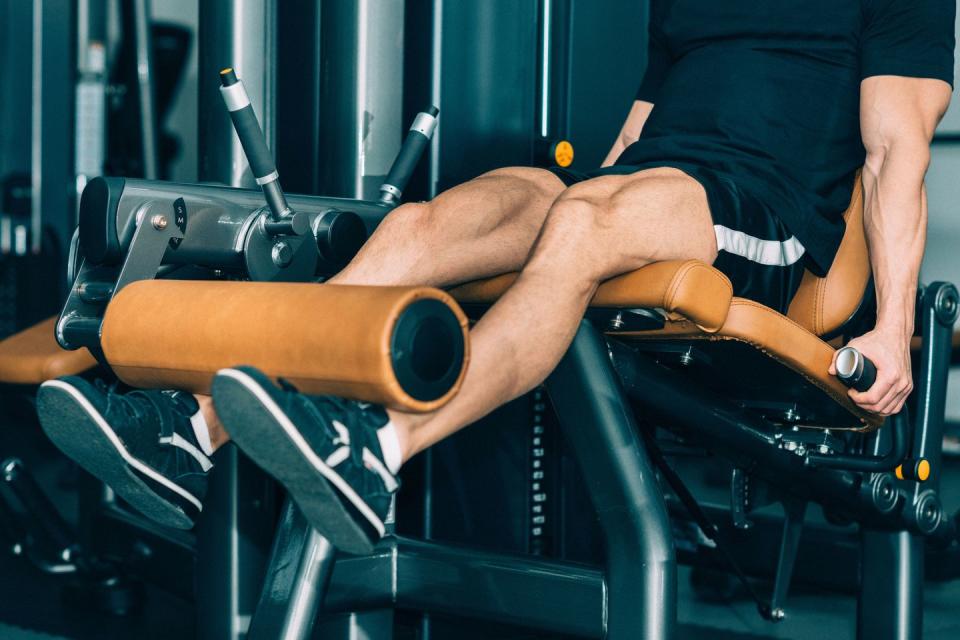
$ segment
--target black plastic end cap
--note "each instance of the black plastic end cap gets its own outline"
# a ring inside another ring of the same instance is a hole
[[[427,111],[428,114],[434,117],[438,117],[439,111],[438,107],[432,105]]]
[[[79,243],[82,257],[94,264],[112,263],[121,260],[121,249],[117,229],[117,207],[124,188],[125,180],[121,178],[111,178],[97,177],[88,182],[81,196],[79,211]]]
[[[398,318],[391,339],[391,358],[396,379],[405,392],[417,400],[427,402],[440,398],[450,390],[459,378],[464,365],[465,341],[458,317],[451,308],[439,300],[423,299],[410,304]]]
[[[220,78],[222,86],[227,87],[237,83],[238,81],[235,71],[232,67],[221,69],[220,74]]]
[[[322,216],[316,227],[316,241],[319,254],[326,261],[337,267],[346,265],[358,252],[367,239],[368,235],[364,222],[356,213],[348,211],[329,211]]]

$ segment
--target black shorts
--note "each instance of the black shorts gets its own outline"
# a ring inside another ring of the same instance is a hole
[[[582,172],[558,167],[549,168],[568,186],[603,175],[628,175],[642,170],[659,167],[678,168],[701,184],[706,193],[717,239],[718,256],[713,265],[732,281],[734,295],[750,299],[785,313],[803,277],[805,250],[797,238],[790,233],[768,205],[761,198],[740,186],[731,178],[706,168],[692,165],[673,163],[652,163],[643,165],[617,165],[592,171]]]

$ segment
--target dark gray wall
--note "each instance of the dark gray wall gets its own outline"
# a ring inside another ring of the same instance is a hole
[[[611,147],[632,104],[645,65],[647,30],[647,3],[643,0],[573,0],[572,5],[570,46],[568,50],[571,72],[568,90],[569,108],[569,134],[575,148],[574,167],[582,170],[598,167]]]

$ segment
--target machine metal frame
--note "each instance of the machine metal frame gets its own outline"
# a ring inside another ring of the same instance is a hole
[[[676,558],[664,493],[637,424],[632,405],[652,415],[665,416],[697,433],[699,443],[750,468],[804,501],[816,501],[861,523],[861,588],[858,600],[858,638],[901,640],[922,635],[923,550],[927,536],[951,541],[956,535],[953,520],[944,517],[937,498],[938,474],[926,482],[894,479],[892,471],[871,474],[816,468],[794,452],[774,446],[748,415],[654,361],[603,335],[589,319],[583,321],[567,354],[546,383],[565,434],[579,463],[606,540],[605,568],[517,555],[495,553],[390,536],[369,557],[335,557],[335,550],[309,529],[292,504],[286,506],[249,638],[308,639],[318,615],[390,608],[409,609],[517,624],[535,630],[588,637],[665,639],[672,637],[676,622]],[[951,333],[957,313],[957,291],[951,284],[935,283],[921,291],[918,324],[923,343],[912,425],[903,417],[872,436],[870,453],[884,450],[890,429],[910,429],[913,458],[926,457],[938,471]],[[379,640],[393,637],[391,628],[375,617],[372,625],[355,614],[344,619],[349,631]],[[876,487],[892,487],[894,494],[877,501]],[[796,552],[797,528],[783,538]],[[777,582],[777,597],[783,597],[790,579]],[[786,543],[782,555],[791,554]]]

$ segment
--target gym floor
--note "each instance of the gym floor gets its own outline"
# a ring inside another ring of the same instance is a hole
[[[0,636],[6,640],[29,640],[46,638],[95,639],[186,639],[195,637],[193,623],[195,613],[191,603],[148,586],[146,606],[139,614],[123,618],[117,618],[64,599],[62,595],[63,578],[43,575],[25,560],[4,550],[0,555]],[[757,615],[755,605],[747,597],[737,597],[725,602],[708,602],[698,599],[691,585],[689,568],[681,567],[679,578],[679,600],[680,638],[685,640],[796,639],[841,640],[854,637],[855,599],[852,594],[816,592],[802,587],[794,590],[787,603],[787,618],[779,624],[768,624]],[[22,458],[54,501],[69,518],[74,507],[64,479],[70,477],[71,470],[67,462],[44,440],[29,436],[37,427],[30,417],[29,405],[0,396],[0,457],[16,456]],[[925,640],[946,640],[960,637],[960,620],[955,605],[960,601],[960,581],[929,584],[925,588]],[[956,505],[960,499],[960,461],[951,461],[945,469],[943,495],[946,505]],[[693,488],[700,496],[720,489],[706,481],[694,481]],[[534,638],[529,633],[500,629],[494,634],[499,638]],[[416,634],[409,630],[402,637],[416,638]],[[456,637],[467,640],[462,627]],[[463,628],[476,629],[476,625],[466,624]]]

